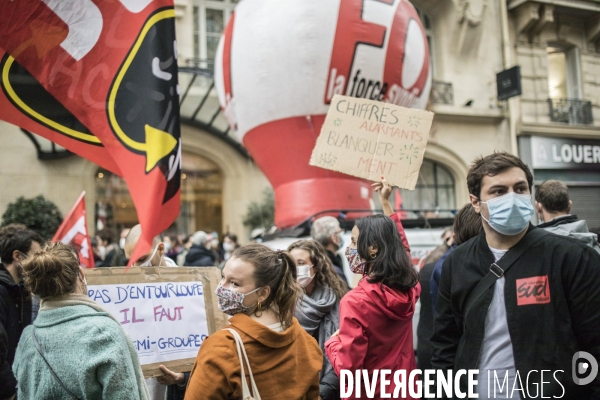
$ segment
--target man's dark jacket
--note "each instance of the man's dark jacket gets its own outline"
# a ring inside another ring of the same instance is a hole
[[[555,375],[564,387],[564,399],[600,399],[600,375],[588,386],[575,386],[572,377],[572,358],[577,351],[586,351],[600,361],[600,255],[584,244],[572,239],[550,234],[533,244],[505,274],[505,300],[507,321],[513,349],[515,364],[524,386],[528,385],[529,393],[518,392],[523,398],[534,397],[536,392],[536,384],[541,385],[540,370],[565,371]],[[484,333],[486,315],[492,299],[494,286],[478,299],[465,317],[464,312],[468,296],[488,271],[494,260],[483,230],[479,235],[458,247],[444,262],[435,313],[434,332],[431,340],[433,348],[432,368],[446,370],[477,369]],[[561,396],[563,390],[550,373],[544,375],[544,396]],[[527,385],[527,373],[537,370],[529,380]],[[460,386],[465,390],[467,381],[463,379]],[[530,225],[529,230],[538,229]]]
[[[22,284],[16,284],[7,269],[0,263],[0,399],[8,398],[15,394],[16,380],[12,371],[12,365],[19,340],[22,332],[25,327],[31,323],[31,296],[24,288]]]
[[[203,246],[199,245],[192,245],[189,250],[187,256],[186,254],[184,265],[187,266],[215,266],[215,255],[208,249]]]
[[[417,328],[417,335],[418,339],[417,346],[417,368],[422,370],[427,369],[431,369],[431,359],[432,355],[430,339],[433,331],[433,311],[431,302],[430,283],[431,277],[435,263],[430,263],[424,265],[419,272],[419,280],[421,287],[419,322]]]
[[[333,265],[335,271],[338,275],[345,283],[349,289],[349,285],[346,277],[343,270],[343,262],[341,256],[337,253],[335,253],[329,250],[326,250],[327,254]]]

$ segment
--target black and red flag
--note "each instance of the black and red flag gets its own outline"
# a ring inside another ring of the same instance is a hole
[[[84,142],[82,138],[62,134],[60,145],[91,160],[110,157],[114,166],[108,169],[120,174],[126,181],[135,204],[142,230],[142,237],[131,259],[135,259],[149,249],[153,237],[169,227],[179,213],[181,158],[177,72],[177,54],[175,37],[173,0],[114,0],[110,1],[88,0],[0,0],[0,45],[11,57],[3,57],[2,70],[4,83],[5,71],[10,76],[10,66],[5,66],[12,58],[23,67],[91,133],[86,139],[96,138],[100,143]],[[57,129],[46,121],[33,118],[35,122],[56,133]],[[3,85],[4,94],[15,107],[15,103]]]

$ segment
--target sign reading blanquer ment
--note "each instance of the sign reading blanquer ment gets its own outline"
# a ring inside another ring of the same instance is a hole
[[[414,190],[424,155],[434,114],[428,111],[406,108],[387,103],[338,95],[333,99],[310,160],[310,165],[340,172],[378,182],[383,175],[391,185],[407,189]]]
[[[140,363],[146,377],[161,375],[157,367],[162,364],[177,372],[190,371],[203,340],[209,335],[226,324],[226,316],[218,310],[214,291],[220,279],[220,271],[216,268],[139,268],[133,267],[127,271],[123,268],[104,268],[85,271],[88,284],[88,294],[90,298],[110,312],[120,323],[132,340],[138,352]]]

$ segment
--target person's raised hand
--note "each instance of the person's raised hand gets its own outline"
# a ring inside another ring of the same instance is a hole
[[[389,200],[389,198],[392,192],[393,188],[387,181],[382,175],[381,182],[377,182],[372,184],[374,191],[379,193],[379,198],[384,214],[391,217],[394,213],[393,209]]]
[[[166,385],[180,384],[184,382],[185,374],[172,371],[167,368],[163,365],[160,365],[159,368],[164,374],[164,375],[156,377],[157,381],[161,384]]]
[[[392,192],[393,188],[392,185],[391,187],[383,175],[381,178],[381,182],[377,182],[372,184],[374,191],[379,193],[380,200],[389,200],[389,198]]]

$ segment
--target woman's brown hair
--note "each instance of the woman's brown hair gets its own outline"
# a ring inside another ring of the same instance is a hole
[[[274,251],[265,245],[257,244],[250,244],[236,249],[232,256],[247,262],[254,266],[254,278],[256,283],[256,287],[270,286],[270,295],[260,306],[266,308],[274,304],[274,309],[278,312],[280,321],[284,329],[291,325],[294,314],[297,298],[302,295],[302,290],[295,280],[297,276],[296,271],[295,264],[291,256],[286,251]]]
[[[77,281],[80,273],[79,262],[77,255],[72,247],[58,242],[56,243],[48,243],[42,249],[23,261],[22,265],[23,269],[22,273],[25,286],[30,292],[39,296],[42,298],[67,294],[74,292],[77,286]]]
[[[295,249],[299,249],[307,251],[314,269],[315,273],[314,279],[319,286],[328,286],[333,290],[339,301],[348,291],[346,285],[335,271],[324,247],[319,243],[314,240],[300,240],[291,244],[288,248],[288,253]]]

